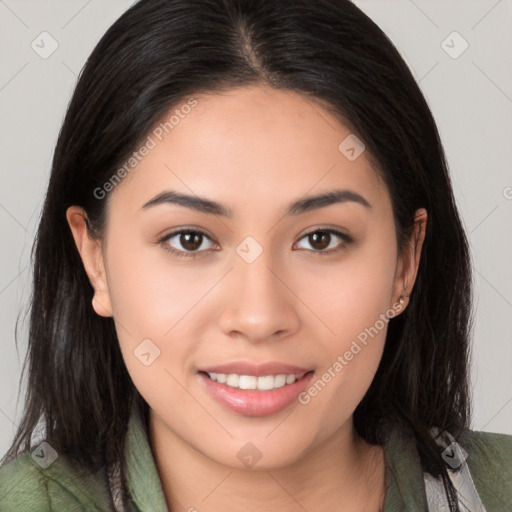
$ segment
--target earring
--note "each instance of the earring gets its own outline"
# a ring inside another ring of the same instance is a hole
[[[405,300],[403,296],[401,295],[399,298],[399,304],[402,306],[404,304]]]

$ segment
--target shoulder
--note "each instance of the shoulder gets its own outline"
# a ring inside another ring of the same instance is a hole
[[[0,501],[1,505],[0,510],[3,512],[19,509],[24,510],[47,511],[51,510],[50,506],[48,490],[48,478],[41,472],[36,469],[35,465],[28,460],[29,454],[24,453],[20,455],[14,460],[0,466]]]
[[[24,451],[11,461],[0,463],[0,512],[23,511],[45,512],[61,510],[65,510],[70,512],[87,510],[94,511],[103,511],[112,510],[109,492],[106,482],[106,476],[101,472],[94,474],[86,474],[78,470],[60,455],[46,468],[37,463],[30,453]]]
[[[491,433],[480,431],[467,430],[463,439],[463,446],[468,453],[467,462],[470,468],[478,472],[496,470],[500,470],[502,474],[507,475],[512,482],[512,436],[505,434]]]
[[[512,436],[510,435],[467,430],[460,443],[467,453],[466,461],[476,488],[484,504],[488,510],[495,510],[512,503]]]

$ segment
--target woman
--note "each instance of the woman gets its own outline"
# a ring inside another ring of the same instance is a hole
[[[197,511],[253,510],[308,511],[505,510],[512,502],[512,437],[469,430],[468,357],[471,282],[467,242],[454,201],[447,167],[435,123],[423,97],[401,57],[382,31],[348,0],[244,0],[140,0],[118,19],[96,46],[80,77],[57,142],[50,182],[36,242],[29,347],[29,382],[25,416],[0,469],[1,510],[101,510]]]

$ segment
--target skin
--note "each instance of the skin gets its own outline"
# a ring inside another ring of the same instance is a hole
[[[249,417],[227,410],[207,393],[195,375],[199,368],[239,360],[260,363],[278,361],[316,370],[313,382],[347,351],[358,334],[371,326],[403,296],[405,308],[415,280],[427,221],[426,210],[417,210],[412,237],[402,253],[398,253],[390,195],[365,153],[350,162],[337,147],[352,132],[318,105],[293,92],[253,86],[216,94],[196,95],[198,103],[108,196],[108,218],[104,240],[88,238],[82,208],[69,207],[66,217],[95,293],[92,306],[99,315],[114,317],[125,363],[136,387],[150,406],[150,441],[170,511],[278,510],[282,511],[319,510],[377,511],[384,501],[385,469],[383,448],[370,446],[354,433],[352,414],[369,387],[382,356],[387,324],[307,405],[296,402],[282,411],[265,417]],[[166,189],[213,199],[233,210],[233,218],[221,218],[169,203],[141,210],[142,205]],[[350,189],[367,199],[371,209],[354,202],[340,203],[284,218],[285,207],[297,199],[336,189]],[[159,244],[157,240],[181,227],[198,228],[207,233],[195,258],[177,257],[164,249],[165,244],[185,252],[179,236]],[[327,241],[328,249],[304,235],[329,226],[350,235],[354,241],[348,244],[333,234]],[[147,337],[160,349],[160,356],[146,367],[134,355],[135,348]],[[253,263],[247,263],[235,250],[248,235],[254,238],[264,251]],[[254,444],[263,456],[252,469],[243,466],[236,454],[248,441]],[[320,255],[331,248],[338,251]]]

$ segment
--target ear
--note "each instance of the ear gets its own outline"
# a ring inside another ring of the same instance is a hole
[[[91,284],[94,289],[94,296],[92,302],[93,308],[98,315],[105,317],[109,317],[113,315],[111,301],[106,278],[105,267],[103,258],[101,241],[92,238],[89,234],[86,223],[87,216],[83,208],[76,206],[70,206],[66,212],[66,217],[83,264]]]
[[[398,259],[397,267],[393,289],[393,304],[399,303],[402,307],[402,311],[406,307],[415,282],[419,265],[421,253],[426,231],[426,227],[428,215],[426,209],[422,208],[416,211],[415,215],[414,224],[411,235]],[[400,297],[403,297],[403,303],[400,302]]]

